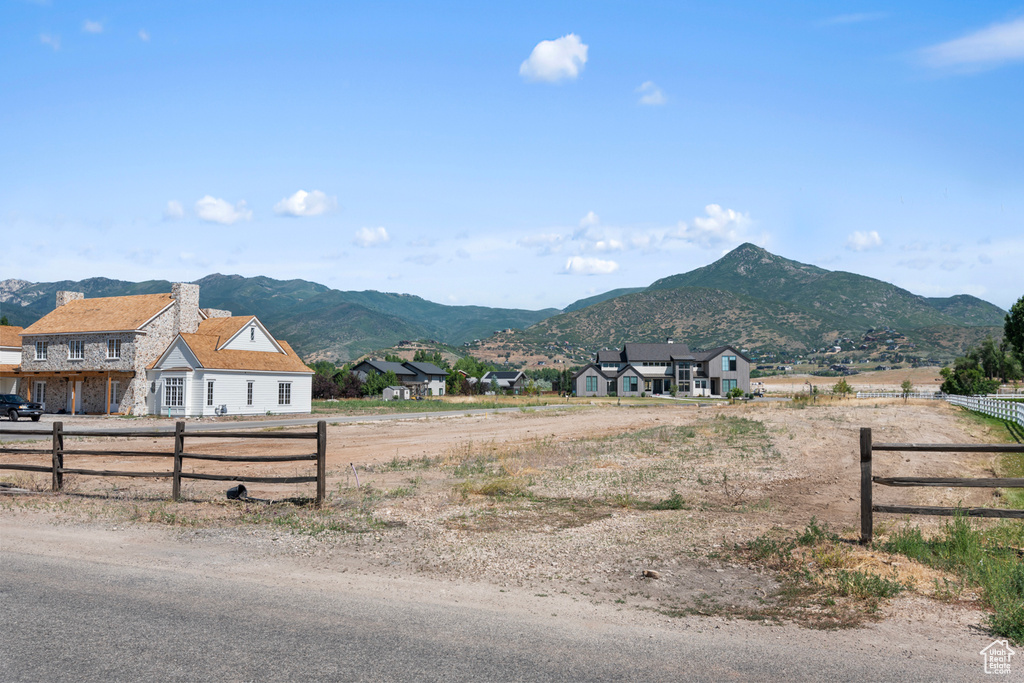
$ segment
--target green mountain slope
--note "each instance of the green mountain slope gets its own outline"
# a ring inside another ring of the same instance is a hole
[[[888,326],[899,329],[936,325],[1001,325],[1003,312],[999,308],[981,300],[963,295],[946,299],[927,299],[891,284],[873,278],[841,271],[831,271],[783,258],[747,242],[713,263],[695,270],[656,281],[648,289],[654,290],[696,286],[717,288],[769,300],[787,302],[809,311],[824,313],[841,318],[852,328]]]
[[[626,342],[661,342],[671,338],[683,341],[697,348],[730,343],[743,347],[807,349],[819,346],[822,334],[839,326],[820,314],[809,313],[780,302],[769,302],[742,294],[707,288],[683,287],[671,289],[639,292],[607,300],[582,309],[552,317],[525,330],[519,337],[534,342],[556,340],[593,348],[614,347]]]
[[[578,300],[563,309],[565,313],[576,311],[612,298],[623,296],[644,290],[646,288],[641,287],[637,288],[624,288],[612,290],[598,295]]]
[[[903,353],[949,358],[989,335],[1000,338],[1004,311],[989,303],[967,295],[931,300],[877,279],[846,272],[829,270],[783,258],[751,244],[744,244],[707,266],[662,279],[643,291],[617,290],[576,302],[560,315],[549,318],[517,335],[529,343],[568,343],[594,349],[630,341],[653,342],[672,336],[697,347],[729,343],[762,350],[785,350],[796,352],[832,345],[839,337],[860,340],[868,329],[893,328],[907,336],[899,343]]]
[[[497,329],[526,327],[556,313],[555,309],[536,311],[468,306],[445,306],[411,295],[382,293],[373,291],[345,292],[300,279],[283,281],[265,277],[213,274],[198,280],[201,306],[257,316],[277,335],[290,342],[301,356],[308,359],[349,360],[373,349],[389,347],[402,340],[430,338],[449,344],[457,344],[489,336]],[[0,314],[6,315],[12,325],[27,326],[53,310],[57,290],[83,291],[88,297],[116,296],[170,291],[171,282],[158,280],[136,283],[94,277],[80,282],[26,283],[9,280],[0,284]]]

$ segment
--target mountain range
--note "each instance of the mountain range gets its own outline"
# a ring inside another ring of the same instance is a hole
[[[819,347],[838,337],[855,337],[872,328],[898,330],[922,352],[950,357],[986,336],[1000,337],[1005,311],[971,295],[928,299],[877,279],[840,271],[832,271],[780,257],[752,244],[743,244],[708,266],[658,280],[645,288],[618,289],[576,301],[563,309],[526,310],[438,304],[410,294],[336,290],[314,282],[215,274],[200,279],[200,306],[256,315],[277,335],[289,341],[306,360],[350,360],[372,350],[390,347],[402,340],[427,339],[454,345],[485,339],[498,330],[513,328],[518,342],[540,346],[567,344],[594,349],[630,341],[658,341],[671,336],[697,347],[731,343],[748,348],[801,351]],[[158,280],[136,283],[95,277],[88,280],[35,283],[11,279],[0,282],[0,311],[11,324],[27,326],[53,309],[57,290],[83,291],[87,297],[169,292],[171,282]]]

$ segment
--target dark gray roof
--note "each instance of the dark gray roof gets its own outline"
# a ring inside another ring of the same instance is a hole
[[[654,344],[632,343],[625,343],[622,354],[622,362],[633,363],[647,361],[670,361],[673,356],[685,356],[691,352],[685,343],[658,343]]]
[[[603,349],[597,352],[597,362],[600,363],[605,362],[612,363],[625,362],[622,356],[622,352],[618,350],[613,350]]]
[[[728,350],[750,363],[750,359],[731,345],[724,345],[707,351],[701,352],[697,354],[697,360],[704,361],[710,360]]]
[[[393,372],[398,376],[414,376],[415,372],[406,367],[402,364],[394,362],[375,360],[365,360],[353,367],[353,370],[366,372],[371,369],[379,373],[383,374],[389,371]],[[369,366],[367,369],[362,366]]]
[[[433,375],[447,375],[446,371],[431,363],[423,362],[407,362],[403,364],[408,368],[412,368],[422,374]]]
[[[486,374],[485,377],[501,380],[517,380],[523,373],[520,371],[491,371]]]

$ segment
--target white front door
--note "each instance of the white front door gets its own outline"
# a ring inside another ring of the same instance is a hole
[[[110,385],[110,412],[113,413],[119,412],[119,403],[121,394],[119,381],[112,381]]]
[[[82,412],[83,381],[79,380],[74,382],[68,381],[68,389],[66,409],[67,413],[76,414]]]

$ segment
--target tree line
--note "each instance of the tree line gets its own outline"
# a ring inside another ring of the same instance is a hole
[[[956,358],[953,365],[942,369],[941,374],[944,380],[940,390],[946,394],[974,395],[995,393],[1002,383],[1024,380],[1024,295],[1011,308],[1005,318],[1003,339],[997,344],[990,336],[978,346],[969,348],[964,356]]]

